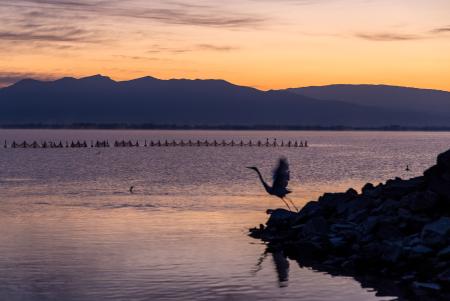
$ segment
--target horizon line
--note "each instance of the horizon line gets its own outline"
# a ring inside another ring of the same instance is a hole
[[[149,75],[123,80],[118,80],[108,75],[99,73],[97,74],[77,77],[73,76],[65,76],[52,78],[24,77],[8,85],[0,86],[0,90],[6,88],[13,86],[23,81],[30,80],[41,82],[55,82],[64,79],[71,79],[80,80],[98,77],[106,78],[116,83],[119,83],[133,81],[141,79],[153,79],[161,81],[174,81],[178,80],[195,81],[223,81],[229,84],[236,86],[252,88],[257,90],[266,92],[271,91],[280,91],[292,89],[337,86],[379,86],[403,88],[423,90],[429,90],[450,93],[450,90],[438,89],[426,87],[404,86],[396,84],[380,83],[336,83],[320,85],[310,85],[302,86],[302,85],[278,89],[264,89],[254,86],[238,84],[221,78],[188,78],[184,77],[176,78],[160,78]]]

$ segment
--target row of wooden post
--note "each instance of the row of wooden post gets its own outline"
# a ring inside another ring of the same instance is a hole
[[[182,140],[178,141],[174,140],[170,141],[166,140],[163,141],[159,140],[155,141],[151,140],[149,141],[145,140],[144,144],[140,144],[139,141],[134,142],[130,140],[127,141],[123,140],[117,140],[111,145],[114,147],[141,147],[139,146],[148,147],[190,147],[199,146],[218,147],[222,146],[251,147],[308,147],[308,141],[290,141],[292,140],[277,142],[277,138],[270,142],[267,138],[265,142],[259,140],[255,142],[251,140],[247,141],[241,140],[237,142],[233,140],[228,142],[224,140],[220,141],[215,140],[211,141],[205,140],[195,140],[197,141],[190,140],[186,141]],[[27,141],[19,142],[13,141],[10,145],[5,139],[4,148],[89,148],[87,147],[96,148],[106,148],[111,147],[108,140],[102,140],[92,141],[89,143],[86,141],[65,141],[65,144],[61,141],[56,142],[54,141],[47,141],[39,142],[35,141],[28,143]]]

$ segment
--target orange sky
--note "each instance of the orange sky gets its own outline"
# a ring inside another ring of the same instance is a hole
[[[0,0],[0,85],[6,85],[25,77],[48,79],[66,76],[78,77],[101,73],[118,80],[128,79],[149,75],[160,78],[220,78],[239,84],[268,89],[339,83],[378,83],[450,90],[450,0],[229,0],[225,1],[207,0],[124,0]]]

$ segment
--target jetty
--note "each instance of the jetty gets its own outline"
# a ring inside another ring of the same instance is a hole
[[[388,280],[405,289],[407,296],[405,300],[450,300],[450,150],[439,155],[436,164],[425,171],[422,176],[405,180],[397,178],[375,185],[369,183],[364,186],[360,193],[351,188],[342,193],[326,193],[317,200],[308,202],[298,213],[282,209],[268,210],[269,218],[266,224],[250,229],[250,236],[268,242],[268,252],[281,252],[286,256],[314,269],[328,272],[334,275],[345,275],[361,279],[367,276]],[[412,298],[424,294],[430,298]]]
[[[49,149],[72,148],[108,148],[112,147],[117,148],[159,147],[271,147],[294,148],[307,148],[309,145],[307,140],[296,141],[290,140],[281,140],[274,139],[270,142],[268,138],[264,141],[260,140],[210,140],[206,139],[202,140],[164,140],[158,139],[160,140],[146,140],[142,141],[136,140],[115,140],[111,142],[108,140],[93,140],[89,141],[83,140],[69,141],[67,140],[63,142],[62,140],[56,141],[18,141],[14,140],[10,142],[4,140],[3,148],[24,149]]]

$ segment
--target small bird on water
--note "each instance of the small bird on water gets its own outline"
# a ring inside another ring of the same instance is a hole
[[[135,193],[133,192],[134,186],[131,186],[129,189],[130,194],[131,193]]]
[[[286,205],[290,211],[292,211],[289,205],[285,199],[288,199],[297,212],[298,210],[293,201],[285,196],[291,192],[287,187],[290,177],[289,165],[286,158],[280,158],[277,168],[273,172],[273,183],[270,187],[264,180],[260,172],[257,167],[246,167],[253,170],[257,173],[262,184],[264,188],[268,194],[276,196],[282,199],[282,200]]]
[[[409,165],[407,165],[405,171],[410,171],[410,169]]]

